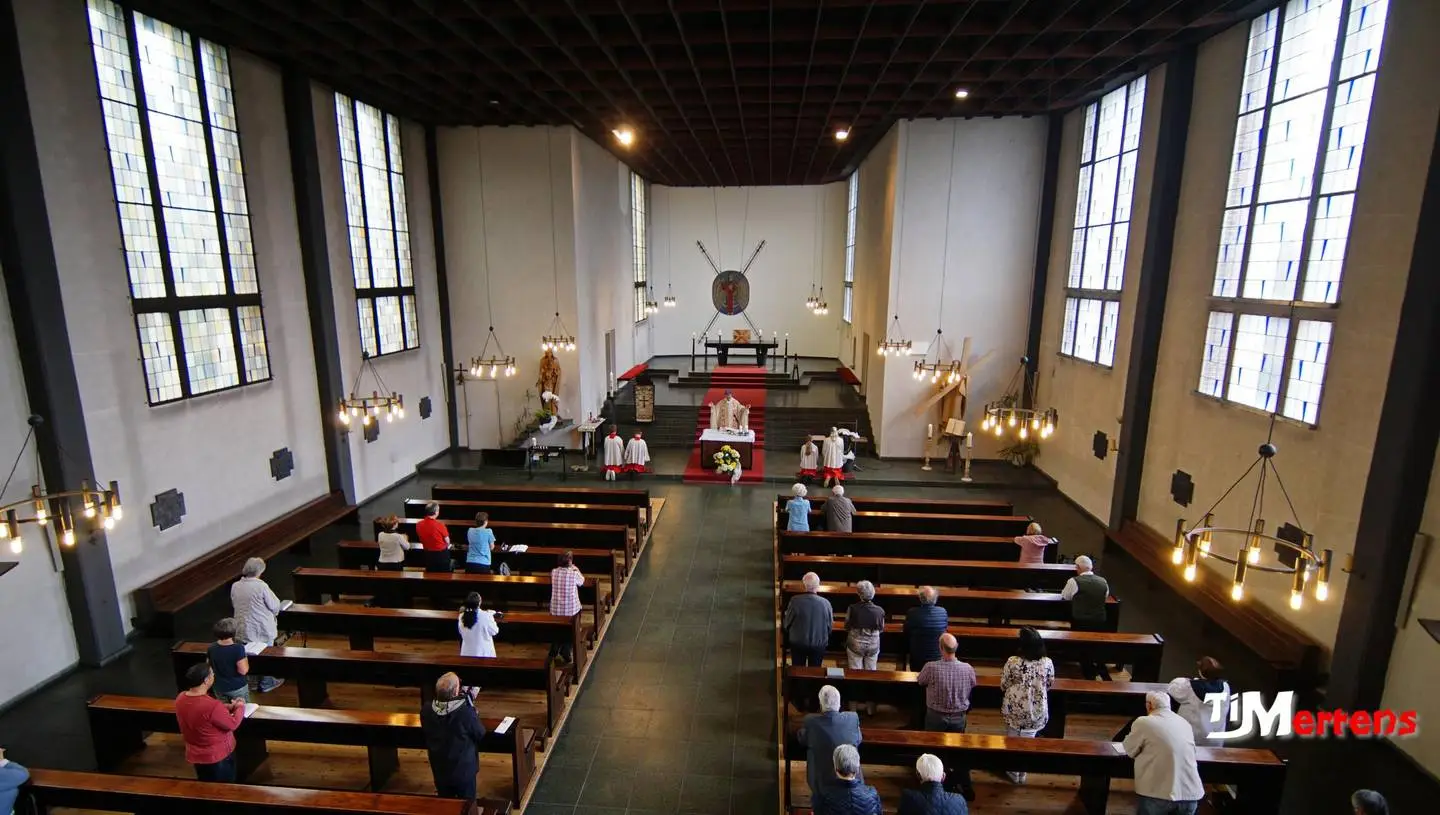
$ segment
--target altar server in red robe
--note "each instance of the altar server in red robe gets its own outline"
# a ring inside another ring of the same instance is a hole
[[[609,433],[604,440],[603,451],[603,469],[606,481],[615,481],[617,473],[622,472],[625,464],[624,455],[624,441],[618,435],[618,429],[617,425],[611,425]]]
[[[819,455],[819,449],[808,435],[800,450],[799,478],[803,482],[818,477]]]
[[[647,465],[650,458],[648,451],[648,445],[641,433],[636,432],[627,443],[624,452],[624,469],[633,477],[635,473],[643,473],[647,471]]]
[[[844,443],[836,428],[832,428],[830,434],[822,443],[822,462],[824,481],[824,486],[830,486],[832,482],[837,483],[844,480],[843,470],[845,459]]]

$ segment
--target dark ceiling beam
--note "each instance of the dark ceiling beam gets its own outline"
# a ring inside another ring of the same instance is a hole
[[[559,44],[558,40],[554,40],[553,32],[548,25],[541,19],[529,14],[528,5],[520,0],[513,0],[516,6],[527,13],[532,23],[555,42],[567,59],[578,68],[585,72],[593,85],[604,94],[613,113],[619,120],[615,124],[623,124],[626,117],[624,107],[616,98],[607,91],[605,86],[597,81],[570,49]],[[668,176],[680,178],[683,174],[670,158],[667,152],[654,145],[647,153],[659,156],[670,170]],[[637,92],[635,93],[649,113],[651,118],[666,136],[666,142],[673,142],[673,138],[665,128],[659,117]],[[622,71],[622,75],[629,82],[628,76]],[[608,55],[610,50],[601,45]],[[635,144],[629,148],[633,151]],[[687,154],[684,158],[689,161]],[[692,173],[695,168],[691,165]]]
[[[831,95],[831,101],[823,121],[827,127],[835,127],[837,123],[833,119],[836,101],[839,91],[844,85],[850,69],[850,61],[847,60],[841,73],[840,82],[836,84],[836,93]],[[866,25],[874,8],[873,2],[866,6],[861,22],[859,34],[854,42],[851,51],[851,60],[864,38]],[[814,143],[804,173],[804,178],[809,179],[822,139],[817,139]],[[834,145],[836,153],[847,145],[842,143]],[[847,131],[851,129],[851,123],[846,123]],[[848,143],[848,132],[846,141]]]
[[[742,133],[745,141],[745,151],[746,163],[749,173],[746,182],[750,185],[757,184],[757,178],[750,141],[746,129],[746,118],[743,111],[743,102],[737,81],[735,89],[736,110],[739,114]],[[736,67],[730,41],[728,20],[721,0],[717,0],[717,10],[720,16],[721,26],[727,60],[733,81],[736,76]],[[768,60],[765,67],[770,68]]]
[[[822,24],[824,8],[824,1],[820,0],[815,9],[815,34],[812,38],[809,53],[809,57],[806,62],[805,77],[802,86],[800,104],[803,109],[810,84],[810,73],[816,46],[818,42],[818,33]],[[797,121],[787,157],[785,178],[787,183],[792,182],[793,164],[800,133],[800,123]]]
[[[690,66],[700,86],[699,91],[706,110],[710,113],[712,124],[714,124],[714,115],[710,105],[709,96],[704,82],[694,61],[694,57],[690,47],[685,41],[683,22],[671,1],[669,5],[673,22],[679,34],[687,56],[690,60]],[[726,151],[725,158],[732,177],[738,186],[740,182],[730,154]],[[724,185],[717,178],[717,185]]]
[[[692,140],[698,144],[697,134],[689,119],[684,107],[679,101],[663,72],[657,67],[652,53],[641,31],[627,12],[622,0],[615,0],[616,7],[624,18],[638,44],[650,60],[651,68],[656,74],[673,107],[679,112],[685,127]],[[711,172],[712,177],[719,179],[719,172],[708,153],[702,150],[701,155]]]

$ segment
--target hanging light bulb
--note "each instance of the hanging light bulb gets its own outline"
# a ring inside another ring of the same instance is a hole
[[[1235,565],[1234,578],[1231,591],[1231,596],[1232,600],[1238,602],[1243,599],[1244,592],[1243,587],[1247,568],[1246,559],[1242,557],[1237,557],[1237,562]]]
[[[1177,566],[1182,565],[1184,558],[1184,549],[1182,545],[1173,549],[1171,559],[1173,564]]]
[[[997,422],[994,426],[995,434],[997,438],[1003,436],[1003,426]]]
[[[1328,585],[1330,581],[1333,556],[1333,550],[1326,549],[1322,554],[1321,560],[1317,570],[1317,580],[1315,590],[1315,600],[1322,602],[1328,600]]]
[[[1174,542],[1171,559],[1173,564],[1178,566],[1183,563],[1186,537],[1185,534],[1185,520],[1182,518],[1177,521]]]
[[[1018,436],[1022,440],[1026,439],[1028,435],[1027,428],[1023,424],[1020,428]]]
[[[1017,419],[1015,413],[1012,412],[1009,416],[1008,423],[1009,427],[1014,428],[1017,424]]]
[[[1185,565],[1183,575],[1184,579],[1188,582],[1193,582],[1196,578],[1197,568],[1195,564],[1191,563]]]
[[[1033,417],[1031,420],[1031,428],[1039,431],[1041,423],[1039,417]]]
[[[110,481],[109,502],[111,516],[117,521],[122,520],[124,515],[117,481]]]

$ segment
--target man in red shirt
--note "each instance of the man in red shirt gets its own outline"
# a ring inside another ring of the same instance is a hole
[[[439,505],[431,501],[426,505],[424,518],[417,524],[417,534],[425,553],[425,568],[427,572],[449,572],[454,570],[450,551],[451,545],[448,529],[445,524],[438,520]]]
[[[188,688],[176,697],[176,713],[186,750],[186,760],[193,765],[198,780],[231,783],[236,781],[235,740],[234,732],[243,721],[245,701],[240,698],[232,699],[229,704],[223,703],[208,694],[215,678],[209,664],[202,663],[193,666],[187,671],[185,677]]]

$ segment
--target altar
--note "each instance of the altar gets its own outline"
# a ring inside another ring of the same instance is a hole
[[[753,430],[733,431],[707,429],[702,432],[700,439],[700,458],[701,466],[713,469],[713,455],[726,445],[732,447],[739,456],[742,469],[752,469],[753,459],[753,451],[757,436]]]
[[[771,350],[778,349],[779,343],[773,340],[768,342],[737,341],[705,341],[705,348],[715,350],[718,362],[721,366],[729,364],[728,360],[729,352],[735,349],[750,349],[754,351],[757,365],[762,366],[766,364],[768,354]]]

